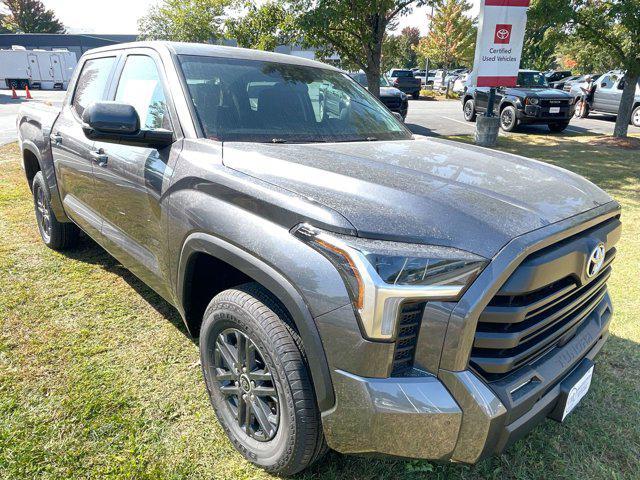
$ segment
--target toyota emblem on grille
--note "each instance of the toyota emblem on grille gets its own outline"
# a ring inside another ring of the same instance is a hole
[[[605,247],[603,243],[599,243],[594,249],[591,253],[587,262],[586,271],[587,277],[590,278],[596,275],[601,269],[605,259]]]

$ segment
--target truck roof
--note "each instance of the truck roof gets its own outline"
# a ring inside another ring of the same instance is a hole
[[[191,55],[210,56],[276,62],[342,71],[340,69],[321,62],[291,55],[237,47],[195,43],[160,41],[143,41],[141,42],[134,42],[124,43],[91,49],[86,53],[96,53],[102,51],[107,51],[120,50],[145,47],[157,50],[167,50],[173,54],[178,55]]]

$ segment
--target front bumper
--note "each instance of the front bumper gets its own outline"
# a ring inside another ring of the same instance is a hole
[[[573,117],[575,109],[575,105],[561,106],[559,113],[550,114],[549,106],[530,105],[526,105],[523,110],[522,108],[517,109],[517,117],[520,123],[528,124],[537,123],[568,122]]]
[[[395,456],[474,463],[492,454],[498,454],[537,425],[553,411],[561,394],[560,383],[584,362],[593,360],[607,338],[612,309],[608,293],[578,330],[573,338],[561,347],[556,347],[531,364],[498,381],[486,383],[471,370],[455,372],[441,370],[438,376],[420,373],[421,376],[398,378],[365,378],[339,370],[332,371],[337,404],[330,410],[323,413],[324,434],[330,447],[344,453],[378,453]]]

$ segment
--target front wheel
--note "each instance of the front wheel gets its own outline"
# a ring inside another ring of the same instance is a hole
[[[517,115],[515,107],[509,105],[504,108],[501,112],[500,117],[500,125],[503,130],[507,132],[512,132],[516,128],[518,123],[517,119]]]
[[[631,124],[637,127],[640,127],[640,105],[636,106],[632,113],[631,118]]]
[[[554,123],[548,124],[548,127],[550,131],[554,133],[558,133],[562,132],[568,127],[569,123],[570,122],[561,122],[559,123]]]
[[[211,402],[222,427],[235,447],[251,462],[270,472],[282,475],[292,475],[302,470],[320,458],[327,450],[313,388],[301,340],[288,321],[288,315],[276,300],[257,283],[249,283],[217,294],[206,309],[200,335],[200,351],[202,368]]]
[[[475,105],[474,100],[470,98],[464,103],[463,112],[465,121],[471,122],[475,121],[477,117],[477,114],[475,110]]]
[[[51,207],[50,200],[50,194],[45,182],[43,174],[40,170],[35,176],[32,185],[32,190],[34,201],[35,214],[40,235],[44,243],[50,248],[57,250],[64,250],[75,246],[79,237],[79,230],[74,223],[63,223],[58,221]]]

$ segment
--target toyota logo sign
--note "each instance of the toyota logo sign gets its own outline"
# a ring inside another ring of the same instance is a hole
[[[512,26],[511,24],[497,24],[495,30],[494,43],[499,44],[509,44],[511,36]]]
[[[599,243],[592,251],[587,262],[586,268],[586,272],[587,278],[591,278],[597,274],[601,269],[605,259],[605,255],[606,251],[603,243]]]

